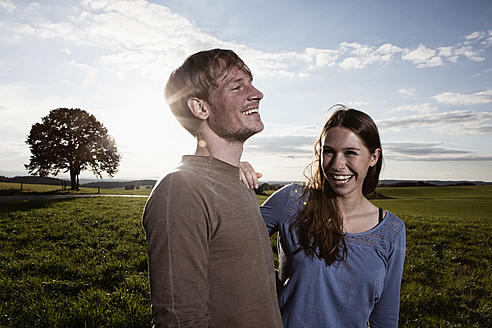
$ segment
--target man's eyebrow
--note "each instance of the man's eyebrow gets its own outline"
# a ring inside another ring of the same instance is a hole
[[[235,83],[248,82],[252,82],[252,79],[246,76],[242,76],[241,75],[233,77],[229,80],[226,80],[225,82],[226,84]]]
[[[240,77],[235,78],[227,82],[228,83],[235,83],[242,82],[246,80],[250,80],[249,79],[245,79],[245,78],[240,76]]]

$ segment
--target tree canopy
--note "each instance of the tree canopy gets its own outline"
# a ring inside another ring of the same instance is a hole
[[[58,108],[50,111],[49,115],[42,118],[42,122],[33,124],[26,141],[31,151],[30,163],[24,165],[30,174],[44,176],[51,174],[56,175],[60,172],[70,172],[72,189],[77,189],[80,172],[89,169],[100,179],[104,171],[111,177],[117,173],[121,156],[118,152],[114,139],[108,133],[107,129],[91,114],[81,109]]]

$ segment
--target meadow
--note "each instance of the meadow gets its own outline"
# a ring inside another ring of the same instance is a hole
[[[120,197],[98,197],[55,200],[39,200],[0,202],[0,327],[150,327],[150,303],[147,275],[147,259],[145,238],[141,223],[141,215],[146,198]],[[492,327],[492,286],[491,269],[492,245],[490,240],[492,204],[492,186],[469,187],[381,188],[379,192],[391,198],[372,200],[378,205],[396,214],[405,221],[407,230],[407,254],[402,284],[400,322],[400,327]],[[56,194],[64,191],[25,186],[21,192],[15,186],[0,184],[0,195],[26,193]],[[100,192],[128,194],[132,191],[101,190]],[[137,192],[144,194],[150,191],[145,189]],[[96,189],[83,192],[97,193]],[[259,197],[260,204],[265,197]]]
[[[405,221],[407,233],[407,252],[402,283],[400,321],[400,327],[492,327],[492,268],[492,242],[491,238],[492,224],[492,185],[478,187],[443,187],[379,188],[380,193],[394,199],[374,200],[375,204],[393,212]]]

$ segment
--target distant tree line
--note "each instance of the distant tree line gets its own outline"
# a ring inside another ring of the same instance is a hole
[[[70,181],[57,178],[50,177],[28,176],[18,176],[11,178],[9,178],[4,176],[0,176],[0,182],[22,183],[31,184],[55,185],[71,184],[70,183]]]
[[[259,185],[258,189],[255,190],[256,194],[259,195],[266,195],[265,191],[270,190],[276,191],[277,190],[283,187],[286,184],[272,184],[264,183]]]
[[[445,184],[438,185],[436,184],[420,181],[404,181],[400,182],[387,184],[381,184],[381,186],[386,187],[428,187],[449,186],[474,186],[475,184],[476,183],[464,181],[466,182],[461,182]]]
[[[152,188],[155,184],[157,180],[137,180],[133,181],[126,181],[94,182],[81,184],[81,186],[92,188],[114,189],[123,188],[127,190],[139,189],[143,186]],[[57,178],[50,177],[30,176],[19,176],[11,178],[3,176],[0,176],[0,182],[22,183],[31,184],[55,185],[59,185],[61,186],[66,185],[70,186],[70,181]]]
[[[152,187],[156,184],[157,180],[146,179],[148,180],[118,181],[102,181],[86,183],[82,184],[83,187],[110,189],[126,188],[133,189],[138,189],[143,186],[148,187]],[[444,181],[440,184],[436,184],[422,181],[403,181],[391,183],[386,183],[382,180],[381,187],[432,187],[455,186],[471,186],[492,184],[484,182],[477,183],[466,181],[459,182],[457,181],[450,181],[446,184]],[[0,182],[24,183],[29,184],[61,185],[70,183],[71,181],[52,177],[28,176],[18,176],[11,178],[3,176],[0,176]],[[265,191],[270,190],[277,190],[288,183],[264,183],[259,185],[259,187],[256,191],[256,194],[261,195],[265,195]]]
[[[95,188],[99,187],[105,189],[111,189],[124,188],[128,190],[135,189],[140,189],[141,186],[148,186],[153,187],[158,180],[135,180],[133,181],[122,181],[94,182],[82,184],[82,186]]]

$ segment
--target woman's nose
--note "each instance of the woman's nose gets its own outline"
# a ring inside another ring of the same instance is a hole
[[[343,156],[343,154],[336,154],[332,159],[332,169],[337,170],[341,170],[345,168],[345,159]]]

